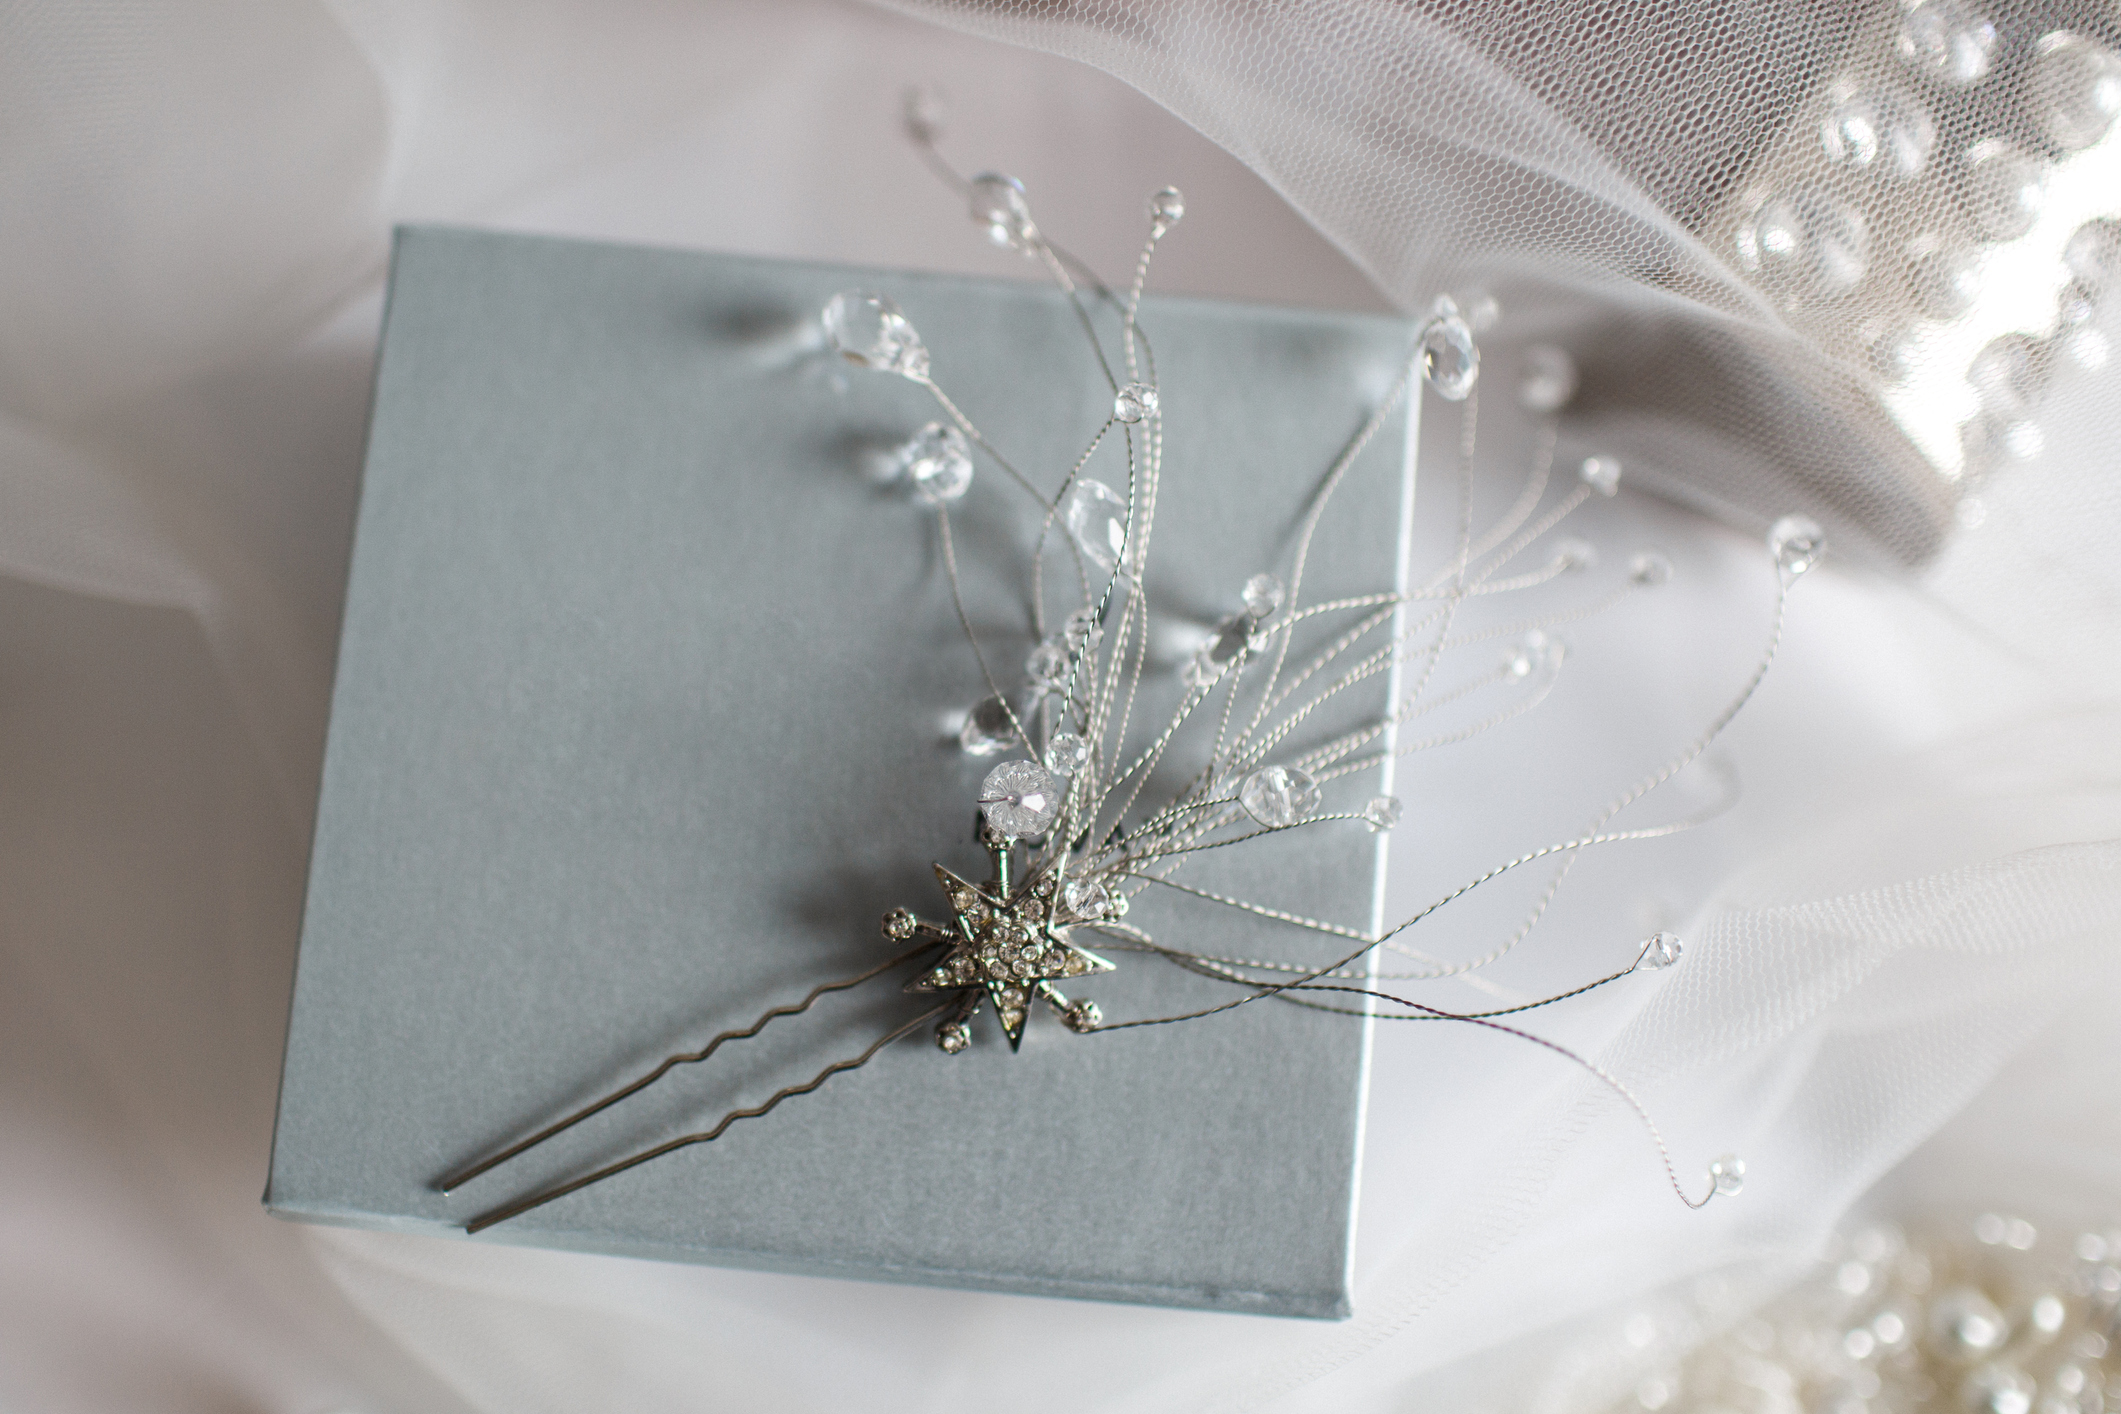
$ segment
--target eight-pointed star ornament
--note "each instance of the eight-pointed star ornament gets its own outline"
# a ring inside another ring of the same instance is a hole
[[[1102,1017],[1094,1002],[1072,1002],[1054,986],[1054,981],[1114,970],[1114,963],[1071,943],[1058,900],[1058,870],[1044,870],[1012,893],[999,883],[991,890],[975,886],[938,864],[934,871],[956,916],[957,928],[951,952],[906,984],[907,992],[959,992],[962,998],[957,1011],[938,1028],[938,1044],[948,1053],[963,1051],[970,1041],[968,1022],[990,996],[1012,1051],[1020,1047],[1032,996],[1044,997],[1073,1031],[1095,1030]],[[902,913],[909,933],[921,925]]]

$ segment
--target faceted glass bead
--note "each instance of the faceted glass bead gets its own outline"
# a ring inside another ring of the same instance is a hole
[[[2055,32],[2040,39],[2030,81],[2034,113],[2048,139],[2064,152],[2078,152],[2103,140],[2121,113],[2121,57],[2111,48],[2092,39],[2067,32]]]
[[[976,756],[994,755],[1016,741],[1016,729],[1007,704],[1000,696],[990,696],[980,701],[967,715],[959,733],[962,750]]]
[[[1133,382],[1121,386],[1115,395],[1114,406],[1114,419],[1124,424],[1137,424],[1156,415],[1160,408],[1160,398],[1156,389],[1148,384]]]
[[[1622,471],[1621,463],[1611,456],[1596,455],[1584,460],[1579,467],[1579,475],[1583,482],[1601,495],[1610,497],[1616,493]]]
[[[1128,506],[1126,499],[1103,482],[1079,477],[1067,496],[1063,512],[1066,528],[1086,559],[1098,568],[1109,573],[1118,565],[1126,547]]]
[[[991,830],[1010,839],[1042,835],[1058,817],[1062,792],[1054,777],[1042,766],[1030,760],[1012,760],[995,767],[983,782],[979,799],[980,809]]]
[[[995,173],[983,173],[973,178],[969,186],[969,213],[974,223],[984,229],[994,244],[1031,254],[1036,248],[1038,233],[1031,216],[1023,184],[1013,177]]]
[[[1776,521],[1769,531],[1768,544],[1780,571],[1786,578],[1793,579],[1805,573],[1817,563],[1827,549],[1824,532],[1815,520],[1801,515],[1786,515]]]
[[[1569,538],[1558,543],[1555,550],[1555,561],[1567,572],[1583,572],[1596,566],[1599,557],[1596,547],[1589,542],[1579,538]]]
[[[2023,333],[2010,333],[1992,340],[1977,353],[1968,369],[1967,380],[1974,389],[1983,409],[1995,418],[2007,421],[2024,417],[2038,401],[2045,387],[2049,361],[2045,342]]]
[[[1056,640],[1049,639],[1035,646],[1027,657],[1025,671],[1031,686],[1042,691],[1056,690],[1063,685],[1070,671],[1070,659],[1066,648]]]
[[[1323,796],[1313,776],[1299,768],[1274,764],[1255,772],[1246,778],[1240,788],[1239,800],[1243,809],[1259,824],[1272,828],[1288,826],[1315,812]]]
[[[2005,141],[1990,139],[1976,143],[1967,150],[1967,206],[1977,231],[1987,242],[2013,241],[2031,229],[2045,204],[2046,162]]]
[[[1098,1005],[1092,1001],[1084,1000],[1071,1003],[1064,1013],[1064,1022],[1070,1030],[1079,1033],[1086,1033],[1096,1030],[1102,1023],[1102,1013]]]
[[[1566,351],[1556,346],[1541,344],[1526,348],[1523,355],[1518,394],[1521,405],[1535,412],[1555,412],[1567,405],[1577,391],[1579,376],[1575,361]]]
[[[1462,401],[1470,394],[1478,378],[1479,354],[1470,328],[1453,307],[1430,318],[1420,334],[1422,374],[1439,396],[1452,401]]]
[[[1746,1166],[1742,1158],[1728,1153],[1711,1163],[1709,1170],[1715,1193],[1728,1196],[1737,1194],[1742,1190],[1746,1172]]]
[[[899,450],[899,462],[920,496],[930,504],[941,505],[961,498],[970,486],[974,473],[967,440],[956,426],[931,421]]]
[[[1935,125],[1927,111],[1911,97],[1889,90],[1852,93],[1836,104],[1822,124],[1822,148],[1830,163],[1901,179],[1916,177],[1924,170],[1935,142]]]
[[[1088,764],[1091,752],[1089,742],[1080,735],[1072,732],[1061,732],[1054,735],[1049,742],[1046,753],[1046,763],[1049,769],[1061,775],[1073,776]]]
[[[1403,809],[1401,802],[1395,796],[1379,795],[1368,801],[1362,811],[1363,820],[1373,832],[1389,831],[1399,823]]]
[[[2064,246],[2064,259],[2074,275],[2095,293],[2102,294],[2121,283],[2121,219],[2102,217],[2084,223],[2071,236]]]
[[[885,296],[856,291],[847,291],[834,295],[824,309],[823,322],[827,338],[844,359],[867,367],[917,380],[926,379],[930,366],[929,354],[916,330],[896,303]]]
[[[1929,233],[1910,241],[1907,248],[1907,276],[1921,312],[1930,319],[1949,320],[1965,312],[1977,298],[1982,285],[1982,252],[1970,245],[1948,241]]]
[[[1633,583],[1643,586],[1656,586],[1669,582],[1675,573],[1672,563],[1663,553],[1653,550],[1646,550],[1636,554],[1631,560],[1629,566],[1629,577]]]
[[[1786,303],[1795,304],[1842,295],[1864,279],[1870,264],[1870,233],[1862,213],[1821,187],[1801,186],[1769,196],[1737,230],[1735,240],[1740,263],[1768,293]]]
[[[1103,885],[1094,880],[1070,879],[1061,889],[1061,900],[1066,909],[1078,919],[1102,919],[1109,909],[1110,895]]]
[[[1278,577],[1269,573],[1261,573],[1253,576],[1246,581],[1241,595],[1246,611],[1256,619],[1265,619],[1279,610],[1285,598],[1285,587]]]
[[[1684,950],[1683,941],[1675,934],[1663,930],[1652,935],[1646,943],[1640,965],[1654,969],[1667,968],[1679,962]]]
[[[1182,193],[1176,187],[1166,187],[1154,194],[1150,200],[1149,213],[1153,229],[1159,236],[1182,219],[1185,209]]]
[[[1921,74],[1951,86],[1964,86],[1977,82],[1989,73],[1998,33],[1989,19],[1966,0],[1923,0],[1905,13],[1895,43],[1901,57]]]

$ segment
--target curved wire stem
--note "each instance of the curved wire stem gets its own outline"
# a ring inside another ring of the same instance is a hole
[[[860,974],[820,984],[798,1002],[770,1008],[746,1027],[722,1031],[697,1050],[672,1054],[643,1076],[571,1113],[534,1134],[442,1180],[436,1187],[445,1194],[539,1145],[622,1100],[654,1084],[679,1065],[702,1062],[711,1057],[724,1043],[756,1037],[774,1019],[803,1013],[825,995],[858,986],[941,946],[944,939],[928,940],[890,960]]]
[[[781,1088],[758,1105],[728,1111],[708,1130],[678,1137],[640,1153],[615,1162],[566,1183],[550,1188],[485,1213],[466,1224],[466,1233],[473,1234],[687,1146],[714,1141],[739,1120],[762,1117],[787,1099],[815,1091],[834,1075],[862,1067],[879,1052],[959,1004],[955,999],[921,1014],[880,1037],[858,1055],[833,1062],[804,1083]]]

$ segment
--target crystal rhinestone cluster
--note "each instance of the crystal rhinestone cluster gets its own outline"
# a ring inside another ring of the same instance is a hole
[[[2023,1218],[1993,1212],[1947,1228],[1907,1231],[1890,1224],[1868,1224],[1836,1237],[1825,1261],[1793,1290],[1672,1365],[1644,1377],[1611,1414],[1699,1414],[1727,1410],[1813,1410],[1836,1414],[1907,1414],[1944,1409],[1966,1414],[2103,1414],[2121,1407],[2121,1227],[2045,1233]],[[1712,1282],[1695,1297],[1700,1310],[1628,1317],[1621,1341],[1639,1349],[1679,1340],[1688,1328],[1725,1324]]]
[[[1046,1000],[1072,1031],[1093,1030],[1101,1016],[1093,1003],[1069,1001],[1054,984],[1059,981],[1112,970],[1112,963],[1071,943],[1064,919],[1074,905],[1057,903],[1059,872],[1048,869],[1014,892],[981,889],[939,865],[934,870],[955,915],[954,930],[920,922],[902,908],[886,915],[882,931],[894,942],[910,938],[923,929],[952,942],[952,948],[938,963],[906,984],[910,993],[957,993],[963,1000],[937,1031],[938,1046],[947,1053],[959,1053],[970,1043],[967,1025],[984,1000],[991,1000],[1011,1048],[1020,1047],[1033,998]]]

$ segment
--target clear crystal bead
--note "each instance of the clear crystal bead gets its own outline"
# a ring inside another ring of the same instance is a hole
[[[2048,351],[2044,342],[2022,333],[2011,333],[1994,338],[1974,356],[1966,376],[1985,412],[2002,421],[2018,420],[2030,412],[2044,391],[2049,371]]]
[[[938,1025],[936,1034],[938,1047],[945,1053],[955,1055],[967,1049],[971,1042],[971,1031],[963,1022],[947,1021]]]
[[[1110,896],[1105,887],[1094,880],[1082,879],[1071,879],[1063,887],[1061,893],[1062,903],[1071,914],[1080,919],[1098,919],[1104,917],[1109,908]]]
[[[1133,382],[1121,386],[1116,393],[1114,403],[1114,418],[1124,424],[1137,424],[1158,414],[1160,406],[1160,397],[1155,387],[1143,383]]]
[[[2045,161],[2001,139],[1986,139],[1971,146],[1966,153],[1968,210],[1980,235],[1990,243],[2016,240],[2031,229],[2044,207],[2048,169]]]
[[[1373,832],[1389,831],[1400,822],[1403,806],[1397,797],[1382,794],[1369,800],[1363,808],[1362,817]]]
[[[1094,610],[1086,606],[1070,612],[1064,623],[1063,635],[1068,645],[1077,652],[1095,648],[1102,638],[1102,626]]]
[[[1794,579],[1815,566],[1826,551],[1827,543],[1823,530],[1815,520],[1805,516],[1792,514],[1778,519],[1770,529],[1768,545],[1780,571],[1786,578]]]
[[[1013,177],[996,173],[983,173],[973,178],[969,186],[969,212],[974,223],[984,229],[994,244],[1032,254],[1036,249],[1039,234],[1031,216],[1023,184]]]
[[[1663,553],[1653,550],[1643,550],[1632,557],[1629,566],[1629,577],[1634,584],[1645,586],[1656,586],[1669,582],[1675,573],[1672,563]]]
[[[1726,1196],[1735,1195],[1741,1191],[1745,1182],[1746,1165],[1743,1159],[1734,1154],[1726,1154],[1713,1161],[1709,1167],[1709,1175],[1712,1179],[1715,1193]]]
[[[1601,495],[1610,497],[1616,493],[1622,473],[1621,463],[1614,457],[1603,455],[1595,455],[1584,460],[1579,467],[1579,476],[1584,483]]]
[[[962,498],[972,482],[974,471],[966,438],[957,426],[931,421],[899,449],[898,462],[920,496],[931,504],[940,505]]]
[[[1070,660],[1067,650],[1059,641],[1049,639],[1035,646],[1027,657],[1025,668],[1027,679],[1032,687],[1041,691],[1051,691],[1061,687],[1069,674]]]
[[[1900,179],[1916,177],[1924,170],[1935,142],[1935,124],[1922,105],[1907,95],[1889,90],[1852,93],[1835,104],[1822,125],[1821,140],[1826,159],[1835,164]]]
[[[1181,220],[1185,210],[1183,195],[1176,187],[1165,187],[1150,198],[1149,213],[1154,232],[1159,236]]]
[[[994,768],[985,778],[979,796],[980,809],[990,828],[1000,835],[1013,838],[1033,837],[1044,833],[1057,818],[1063,792],[1051,773],[1034,761],[1012,759]]]
[[[1453,401],[1462,401],[1470,394],[1477,380],[1479,369],[1479,352],[1470,328],[1454,307],[1446,305],[1443,310],[1431,318],[1421,331],[1420,344],[1423,376],[1440,397]]]
[[[2121,218],[2101,217],[2086,222],[2073,233],[2064,246],[2064,260],[2074,275],[2094,293],[2103,294],[2121,283]]]
[[[1243,809],[1259,824],[1272,828],[1288,826],[1315,812],[1322,798],[1321,790],[1310,774],[1297,767],[1275,765],[1263,768],[1247,777],[1240,787],[1239,801]]]
[[[961,747],[967,753],[976,757],[996,754],[1016,741],[1016,728],[1007,703],[999,696],[990,696],[983,699],[968,713],[959,733]]]
[[[844,359],[863,366],[924,381],[930,369],[929,354],[917,331],[896,303],[886,296],[847,290],[833,296],[824,308],[823,323],[827,338]]]
[[[1555,560],[1566,572],[1582,572],[1595,567],[1598,561],[1598,553],[1594,544],[1579,538],[1569,538],[1557,543],[1555,550]]]
[[[1559,653],[1559,647],[1554,639],[1543,631],[1534,629],[1526,633],[1506,651],[1503,661],[1505,674],[1514,679],[1524,679],[1551,665]]]
[[[1553,345],[1540,344],[1526,348],[1523,355],[1518,393],[1520,405],[1535,412],[1556,412],[1569,403],[1578,388],[1579,376],[1575,361],[1565,350]]]
[[[1870,232],[1862,213],[1822,187],[1805,185],[1774,194],[1760,204],[1735,232],[1735,243],[1740,264],[1771,295],[1791,305],[1838,296],[1852,289],[1869,272]]]
[[[1285,598],[1285,587],[1278,577],[1269,573],[1260,573],[1249,578],[1243,587],[1241,597],[1246,611],[1256,619],[1265,619],[1279,610]]]
[[[1094,1001],[1083,1000],[1072,1003],[1064,1013],[1064,1022],[1070,1030],[1079,1033],[1086,1033],[1096,1030],[1102,1023],[1102,1011]]]
[[[2077,152],[2095,145],[2107,135],[2121,111],[2121,56],[2108,46],[2087,37],[2066,32],[2054,32],[2039,40],[2030,80],[2032,107],[2044,134],[2062,152]]]
[[[1128,505],[1125,498],[1101,481],[1079,477],[1067,496],[1063,512],[1064,524],[1085,558],[1098,568],[1109,573],[1118,565],[1126,547]]]
[[[1684,950],[1684,943],[1677,935],[1667,931],[1661,931],[1654,934],[1648,939],[1641,957],[1641,965],[1653,969],[1669,968],[1680,960]]]
[[[1072,776],[1082,770],[1089,762],[1091,753],[1088,741],[1079,734],[1072,732],[1055,733],[1047,745],[1046,762],[1049,769],[1060,775]]]
[[[1948,241],[1930,232],[1908,242],[1906,268],[1910,286],[1922,313],[1930,319],[1949,320],[1967,311],[1981,290],[1983,253],[1969,244]]]
[[[1901,57],[1921,74],[1951,86],[1964,86],[1977,82],[1988,74],[1997,42],[1996,26],[1967,0],[1923,0],[1905,12],[1896,39],[1896,47]]]

